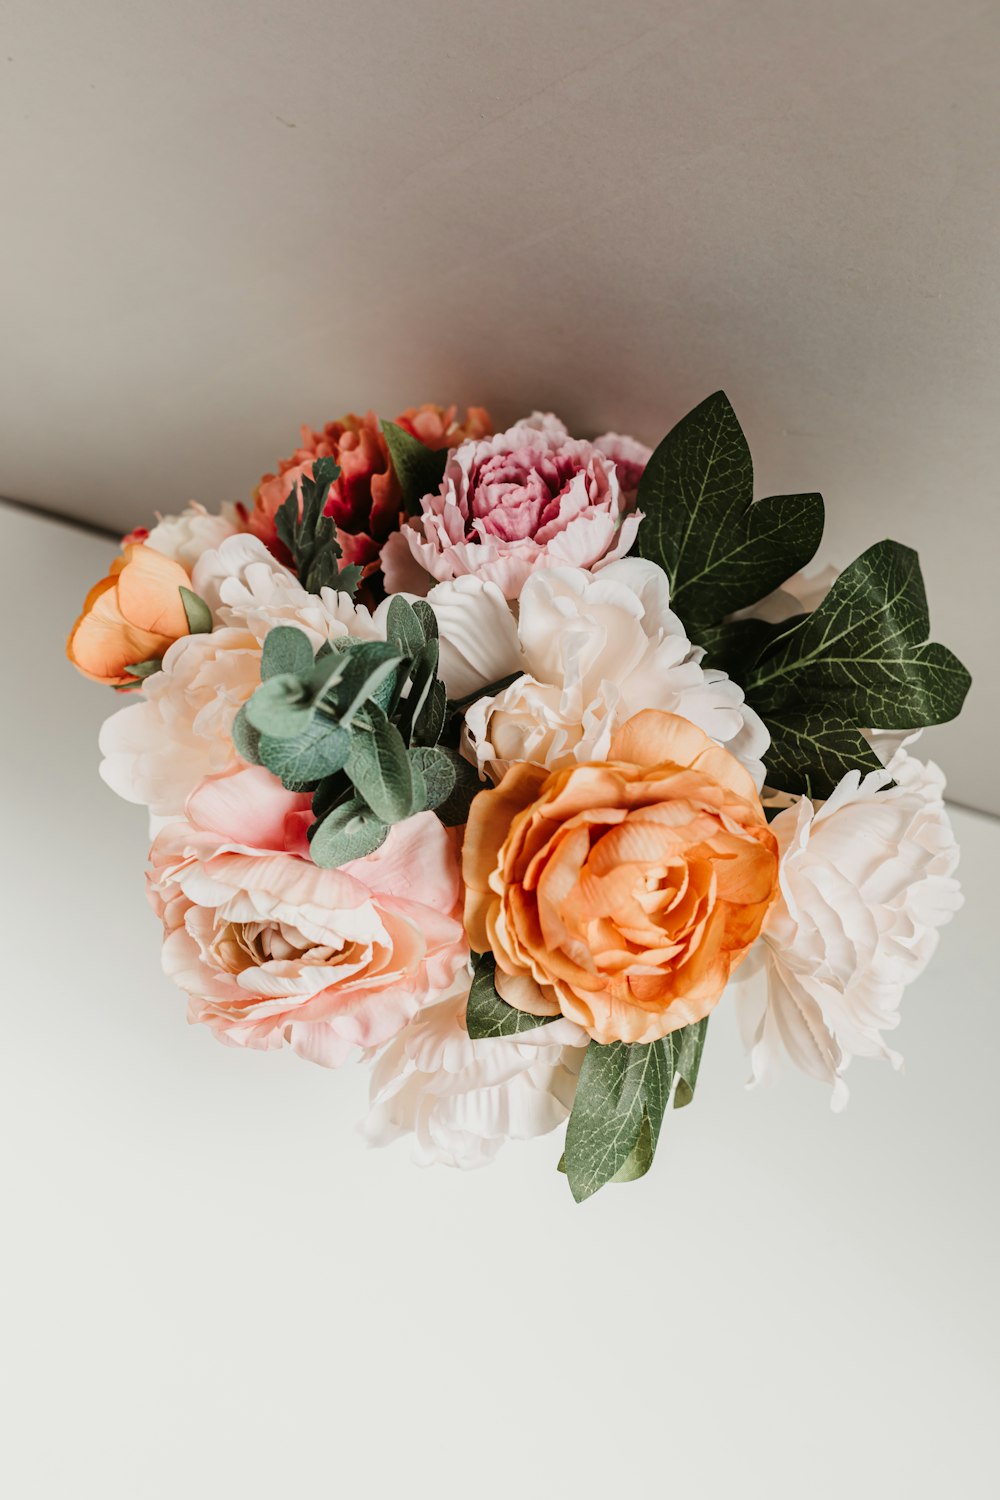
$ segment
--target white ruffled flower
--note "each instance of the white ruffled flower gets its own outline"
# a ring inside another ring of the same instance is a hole
[[[759,789],[763,782],[762,759],[770,740],[762,721],[745,702],[742,690],[721,671],[701,668],[702,651],[691,644],[670,607],[666,574],[652,562],[628,558],[608,564],[597,575],[582,569],[554,568],[535,571],[522,590],[515,629],[513,614],[503,612],[500,590],[473,578],[437,586],[428,596],[442,636],[442,668],[451,693],[470,691],[517,671],[523,674],[500,694],[475,701],[466,716],[467,752],[496,780],[513,761],[529,761],[551,768],[606,757],[613,731],[636,712],[650,707],[684,716],[732,753],[751,772]]]
[[[901,1059],[887,1046],[883,1034],[897,1027],[903,989],[922,972],[937,946],[938,930],[962,904],[955,872],[959,854],[943,802],[944,778],[940,770],[899,751],[886,771],[847,774],[827,801],[817,805],[803,797],[771,822],[781,850],[780,896],[767,918],[763,933],[733,990],[744,1041],[750,1051],[753,1083],[775,1075],[784,1052],[807,1074],[833,1085],[832,1107],[842,1109],[849,1095],[843,1075],[852,1056],[884,1058],[899,1067]]]
[[[582,1030],[564,1018],[512,1037],[471,1040],[465,1030],[464,1017],[468,991],[467,981],[459,992],[420,1012],[378,1058],[371,1076],[371,1111],[359,1129],[370,1145],[385,1146],[408,1132],[414,1135],[413,1157],[420,1165],[441,1164],[470,1169],[489,1164],[506,1140],[527,1140],[554,1130],[569,1116],[578,1075],[589,1039]]]
[[[146,544],[192,571],[202,554],[219,546],[239,530],[238,515],[235,505],[225,504],[219,513],[213,514],[196,502],[192,502],[178,515],[161,516],[146,538]]]
[[[348,596],[325,588],[319,596],[308,592],[290,571],[277,562],[258,538],[241,533],[203,554],[195,568],[191,586],[208,604],[218,627],[211,632],[183,637],[167,648],[160,671],[145,679],[135,702],[112,715],[102,726],[99,745],[105,758],[99,770],[106,783],[122,798],[147,806],[154,819],[181,816],[189,794],[204,777],[229,771],[242,763],[231,741],[233,719],[259,684],[262,643],[271,627],[292,624],[305,632],[316,649],[325,640],[350,634],[370,639],[384,637],[384,620],[353,604]]]

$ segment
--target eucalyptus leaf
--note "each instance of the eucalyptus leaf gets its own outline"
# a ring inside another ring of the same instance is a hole
[[[444,750],[422,746],[409,749],[411,773],[415,770],[419,775],[424,791],[423,798],[419,800],[419,806],[432,811],[445,803],[455,789],[457,777],[457,771],[452,757]]]
[[[304,588],[318,594],[325,586],[352,594],[360,579],[361,569],[353,566],[341,570],[339,563],[341,551],[333,518],[323,515],[330,488],[339,476],[340,470],[332,456],[314,460],[311,474],[302,474],[296,487],[276,513],[275,526],[279,538],[291,555],[294,567]]]
[[[480,779],[478,771],[459,751],[448,748],[445,752],[451,760],[455,771],[455,786],[447,798],[436,809],[439,819],[448,827],[464,826],[468,822],[469,809],[475,796],[490,784]]]
[[[624,1170],[639,1146],[644,1120],[648,1122],[651,1161],[668,1101],[673,1074],[673,1052],[669,1037],[646,1045],[617,1042],[606,1044],[591,1042],[585,1055],[567,1128],[565,1153],[567,1177],[576,1202],[582,1202]]]
[[[379,848],[388,834],[388,827],[361,799],[354,799],[331,812],[311,829],[310,852],[314,863],[323,868],[335,868],[353,860],[362,858]]]
[[[260,764],[259,752],[260,732],[250,723],[247,713],[247,704],[242,704],[234,718],[231,733],[234,746],[240,756],[250,764]]]
[[[346,769],[359,794],[378,817],[389,824],[401,821],[415,811],[415,792],[414,777],[404,741],[400,732],[375,705],[369,703],[353,729],[350,756]]]
[[[679,614],[692,638],[700,642],[700,629],[718,624],[726,615],[756,602],[786,581],[814,556],[822,537],[824,517],[823,500],[818,494],[789,495],[753,501],[753,467],[745,437],[725,393],[715,392],[678,423],[656,449],[643,472],[636,504],[644,514],[634,552],[663,566],[670,580],[671,608]]]
[[[178,586],[190,634],[210,633],[213,626],[212,614],[206,602],[198,595],[184,586]]]
[[[389,678],[402,658],[396,648],[388,642],[364,641],[342,656],[342,669],[335,683],[324,688],[316,701],[322,712],[349,726],[357,712],[371,699],[382,683]]]
[[[280,674],[270,678],[257,689],[247,703],[247,716],[252,726],[262,733],[275,737],[290,738],[304,731],[312,715],[312,704],[307,691],[298,678],[289,674]]]
[[[407,742],[411,741],[416,727],[437,682],[437,673],[439,661],[439,642],[435,639],[425,643],[414,656],[410,671],[410,685],[408,694],[401,704],[398,719],[400,730]]]
[[[424,599],[417,598],[413,601],[412,608],[423,630],[426,642],[439,639],[439,629],[436,615],[428,602]]]
[[[277,738],[262,734],[259,743],[259,761],[286,785],[296,787],[317,782],[339,770],[346,764],[352,741],[350,732],[342,726],[325,722],[319,718],[313,718],[301,733],[292,738]]]
[[[399,648],[402,653],[411,657],[416,655],[425,644],[426,638],[422,625],[411,603],[401,595],[397,594],[391,598],[386,618],[386,639]]]
[[[424,496],[435,492],[440,488],[447,460],[447,449],[432,450],[397,424],[383,420],[381,425],[393,466],[401,488],[404,507],[410,516],[420,513],[420,501]]]
[[[309,674],[314,664],[314,654],[310,640],[301,630],[292,626],[276,626],[267,633],[263,646],[261,662],[261,681],[282,674],[305,676]]]
[[[553,1016],[543,1017],[535,1016],[510,1006],[498,995],[495,984],[496,961],[492,952],[474,955],[473,977],[466,1009],[466,1023],[469,1036],[475,1040],[516,1035],[549,1023],[558,1018]]]

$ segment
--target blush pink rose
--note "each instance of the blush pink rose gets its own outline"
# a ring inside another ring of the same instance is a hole
[[[634,510],[635,490],[650,451],[633,440],[612,433],[594,443],[571,438],[563,424],[551,414],[537,414],[492,437],[463,442],[450,453],[440,490],[421,499],[421,513],[388,538],[381,555],[387,590],[426,594],[431,584],[469,574],[498,585],[508,599],[516,598],[530,574],[541,566],[568,566],[595,569],[626,554],[634,540],[641,516]]]
[[[311,818],[309,797],[287,792],[267,771],[254,766],[203,781],[189,797],[184,819],[168,824],[156,838],[150,855],[149,896],[164,925],[164,970],[189,996],[189,1021],[205,1023],[223,1042],[263,1050],[286,1044],[307,1059],[335,1067],[356,1049],[379,1046],[394,1037],[423,1007],[441,998],[469,958],[461,917],[462,901],[457,837],[428,812],[393,827],[379,851],[337,869],[320,869],[310,861],[305,833]]]

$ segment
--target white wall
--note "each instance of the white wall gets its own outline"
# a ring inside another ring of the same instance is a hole
[[[475,1175],[416,1169],[403,1148],[368,1153],[351,1131],[365,1106],[362,1069],[328,1072],[289,1056],[227,1050],[184,1021],[184,997],[160,974],[158,928],[143,899],[144,813],[117,800],[97,778],[96,730],[115,700],[58,659],[74,609],[106,560],[107,546],[66,527],[0,508],[4,670],[1,1129],[4,1142],[0,1490],[17,1500],[152,1500],[399,1495],[449,1500],[688,1493],[709,1500],[842,1500],[842,1496],[986,1499],[996,1494],[997,1204],[991,1173],[998,1125],[995,900],[1000,824],[956,813],[968,898],[929,972],[908,994],[899,1042],[908,1071],[856,1065],[848,1113],[834,1117],[823,1089],[795,1076],[773,1091],[748,1093],[733,1019],[723,1006],[713,1019],[696,1104],[668,1121],[652,1175],[576,1208],[556,1167],[558,1139],[508,1149],[494,1168]]]
[[[86,5],[6,0],[0,37],[0,203],[4,204],[0,493],[129,529],[155,509],[248,496],[257,476],[292,446],[298,426],[370,404],[387,413],[424,398],[486,401],[502,420],[533,404],[553,406],[582,430],[620,426],[654,439],[708,391],[726,386],[751,437],[762,493],[821,488],[830,511],[826,556],[842,562],[887,533],[921,549],[937,635],[965,659],[978,679],[963,723],[928,737],[960,801],[1000,812],[994,748],[1000,728],[996,663],[1000,375],[999,6],[975,0],[423,0],[284,0],[93,0]]]

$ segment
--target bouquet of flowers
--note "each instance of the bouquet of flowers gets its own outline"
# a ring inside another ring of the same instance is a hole
[[[879,541],[842,572],[810,570],[825,522],[818,493],[754,499],[751,454],[730,402],[717,392],[678,424],[654,451],[621,434],[576,440],[553,415],[537,413],[497,434],[484,410],[421,406],[388,421],[352,415],[302,436],[301,448],[260,481],[252,502],[210,513],[197,504],[128,535],[107,576],[90,591],[67,648],[76,667],[126,697],[101,730],[104,781],[150,813],[149,898],[164,927],[163,968],[188,996],[188,1015],[229,1046],[291,1050],[331,1069],[356,1056],[373,1062],[366,1139],[378,1145],[412,1132],[417,1160],[471,1167],[489,1162],[503,1143],[567,1127],[560,1166],[576,1199],[648,1171],[667,1110],[692,1101],[710,1015],[721,1000],[734,1006],[756,1082],[776,1072],[785,1056],[846,1102],[845,1072],[853,1055],[900,1061],[887,1044],[905,986],[922,971],[960,897],[940,771],[910,754],[915,732],[959,713],[970,677],[948,649],[933,643],[917,555],[895,541]]]

